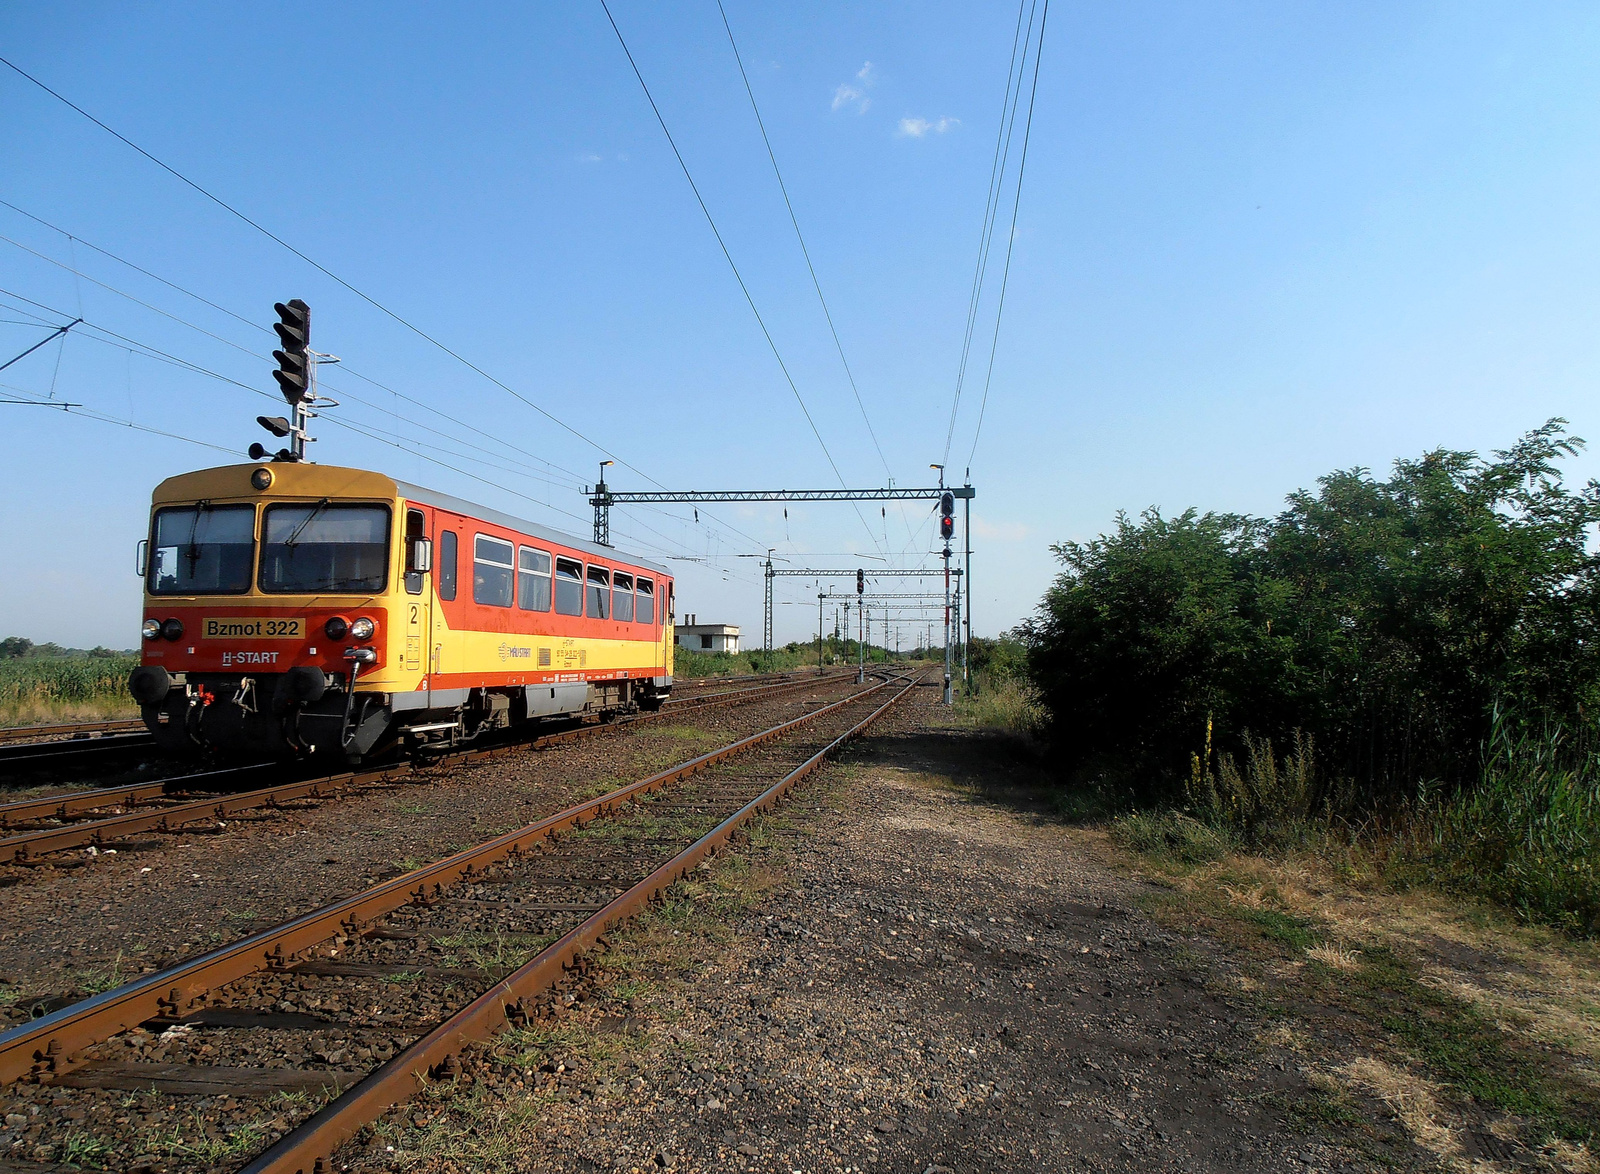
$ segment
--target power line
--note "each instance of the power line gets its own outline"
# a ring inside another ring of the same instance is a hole
[[[992,377],[1016,233],[1016,229],[1037,90],[1049,1],[1043,0],[1038,38],[1034,53],[1034,70],[1018,172],[1006,252],[982,400],[967,464],[969,470],[981,433]]]
[[[863,419],[888,477],[892,480],[892,473],[871,422],[847,359],[813,264],[762,118],[727,16],[721,0],[717,0],[719,11],[756,120],[811,278],[843,366]]]
[[[539,462],[547,470],[555,470],[571,478],[570,484],[563,487],[577,489],[583,482],[580,475],[509,442],[455,418],[431,405],[377,381],[346,365],[342,365],[341,369],[352,376],[433,414],[453,425],[493,440],[504,447]],[[5,241],[47,263],[70,272],[136,304],[250,356],[265,361],[267,357],[209,331],[195,323],[166,311],[131,294],[108,284],[1,234],[0,241]],[[84,241],[63,229],[5,201],[0,202],[6,207],[66,237],[71,241],[79,241],[99,253],[227,315],[264,333],[270,333],[265,327],[109,251]],[[391,408],[365,400],[349,391],[342,390],[330,383],[324,383],[329,390],[423,430],[428,430],[420,422],[403,416]],[[493,456],[488,450],[456,437],[450,437],[456,443]],[[451,453],[456,456],[498,468],[504,468],[465,454]],[[667,535],[639,520],[640,525],[670,542]],[[729,527],[733,532],[751,541],[761,541],[735,527]],[[551,508],[575,517],[570,511],[561,510],[547,501],[540,502]],[[655,512],[681,520],[669,511],[656,508]],[[528,475],[538,475],[539,471],[530,466],[524,465]],[[416,440],[421,447],[434,447],[446,452],[451,451]],[[271,399],[269,393],[260,393]],[[324,418],[333,419],[324,413]],[[547,484],[551,479],[546,475]]]
[[[475,364],[430,334],[342,278],[241,211],[175,169],[6,58],[0,56],[0,63],[91,122],[204,197],[276,243],[351,293],[529,407],[565,431],[653,483],[661,483]]]
[[[1020,0],[1001,115],[997,128],[996,144],[977,257],[949,422],[943,461],[948,464],[973,339],[992,245],[994,222],[998,212],[1022,82],[1026,72],[1026,56],[1032,37],[1033,13],[1029,11],[1027,37],[1023,36],[1022,12],[1030,0]],[[1019,43],[1022,49],[1022,63],[1019,69],[1017,60]]]
[[[605,0],[599,1],[672,151],[719,246],[808,424],[841,486],[846,484],[792,376],[706,203],[623,36]],[[857,508],[858,517],[876,544],[876,538]]]
[[[330,413],[321,413],[318,417],[333,425],[404,452],[479,482],[582,522],[586,520],[581,515],[511,488],[502,481],[492,481],[400,443],[373,430],[375,426]],[[114,342],[88,335],[92,340],[140,354],[219,381],[274,401],[277,396],[94,323],[80,319],[72,323],[109,336]],[[212,443],[165,431],[88,409],[82,409],[76,413],[153,434],[189,442],[234,455],[234,450]],[[1,287],[0,293],[61,317],[66,317],[65,312]],[[666,548],[619,529],[618,534],[637,544],[670,557]],[[452,456],[484,464],[491,463],[445,449],[416,442],[423,447],[433,447]],[[669,543],[672,539],[640,522]],[[490,467],[512,472],[503,466],[490,465]],[[77,407],[81,405],[54,405]]]

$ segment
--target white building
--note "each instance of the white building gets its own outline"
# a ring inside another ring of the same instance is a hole
[[[718,652],[737,653],[739,649],[740,628],[736,625],[718,624],[697,624],[695,615],[691,614],[685,617],[688,622],[675,626],[676,642],[679,647],[700,652]]]

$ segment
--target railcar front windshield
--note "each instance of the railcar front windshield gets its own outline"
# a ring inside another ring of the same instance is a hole
[[[213,505],[203,501],[195,504],[156,510],[147,585],[151,595],[187,595],[246,592],[249,588],[254,554],[254,507],[250,505]]]
[[[389,554],[390,509],[379,505],[334,505],[325,500],[311,504],[284,504],[269,506],[264,515],[260,584],[263,592],[318,594],[376,594],[386,588]]]

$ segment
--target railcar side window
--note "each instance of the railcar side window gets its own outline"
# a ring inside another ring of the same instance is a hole
[[[512,543],[488,535],[476,534],[474,546],[473,579],[473,598],[476,603],[491,606],[510,607],[512,603],[514,572],[514,548]]]
[[[457,594],[457,562],[458,540],[456,532],[447,530],[441,533],[438,563],[436,571],[438,591],[441,600],[453,601]]]
[[[555,594],[555,609],[557,613],[572,616],[583,615],[583,568],[581,563],[563,558],[556,558]]]
[[[587,601],[588,599],[587,614],[589,618],[610,619],[610,595],[608,570],[597,566],[589,566],[587,574],[588,584]]]
[[[334,505],[325,499],[315,504],[279,504],[266,507],[263,524],[260,584],[262,591],[274,593],[333,593],[372,594],[384,591],[388,572],[390,511],[386,506],[361,504]]]
[[[617,571],[613,578],[613,619],[622,622],[632,622],[634,618],[634,605],[633,580],[631,576]]]
[[[250,588],[256,531],[253,505],[212,506],[201,501],[195,505],[160,509],[155,513],[148,573],[148,590],[155,595],[180,595],[245,592]]]
[[[551,557],[549,553],[526,547],[520,547],[517,592],[517,601],[520,609],[547,612],[551,609]]]
[[[637,599],[636,618],[638,622],[645,624],[651,624],[655,623],[654,606],[654,584],[652,580],[641,578],[637,579]]]

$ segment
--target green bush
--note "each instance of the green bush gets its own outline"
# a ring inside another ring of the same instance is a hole
[[[1600,558],[1588,542],[1600,515],[1600,484],[1564,487],[1558,462],[1583,446],[1555,419],[1489,460],[1443,449],[1397,464],[1384,482],[1357,468],[1323,477],[1317,493],[1298,492],[1274,520],[1189,511],[1170,519],[1151,509],[1136,521],[1122,514],[1113,533],[1053,548],[1065,567],[1023,633],[1030,675],[1060,732],[1056,747],[1068,767],[1118,772],[1143,800],[1176,799],[1189,779],[1193,756],[1205,750],[1247,758],[1246,729],[1270,746],[1287,747],[1299,729],[1315,739],[1328,775],[1354,781],[1353,797],[1393,803],[1414,795],[1421,779],[1469,780],[1476,769],[1494,708],[1573,725],[1600,706]]]

